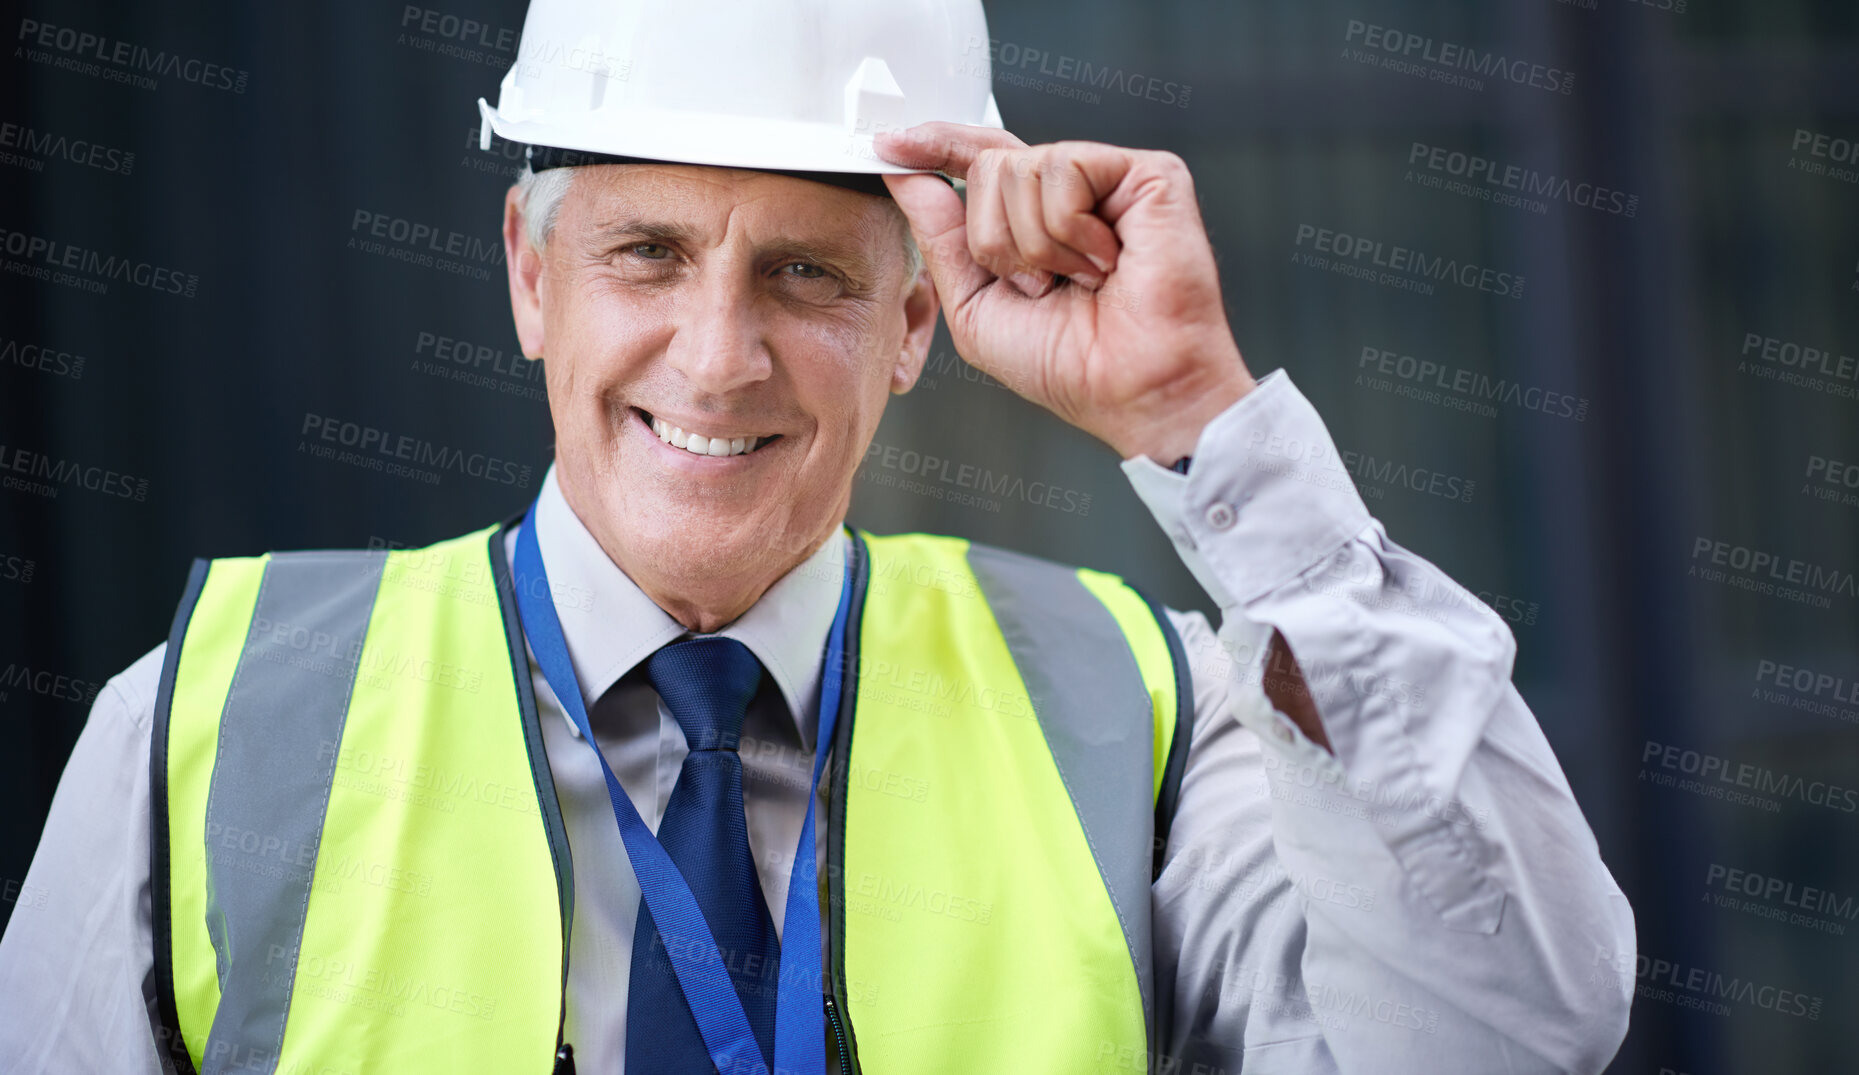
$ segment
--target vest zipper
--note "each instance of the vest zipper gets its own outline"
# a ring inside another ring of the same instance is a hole
[[[824,997],[825,1011],[832,1029],[839,1059],[839,1070],[842,1075],[852,1075],[853,1071],[848,1047],[834,998],[829,994]]]
[[[565,1041],[565,1029],[574,899],[572,856],[544,743],[526,653],[526,644],[515,602],[514,581],[507,552],[506,534],[522,520],[519,514],[491,532],[486,549],[505,630],[528,758],[540,813],[544,821],[558,893],[562,946],[561,989],[553,1073],[557,1075],[575,1075],[573,1047]]]
[[[844,861],[849,762],[858,695],[859,643],[865,599],[869,581],[869,552],[861,533],[849,528],[851,535],[849,556],[854,582],[843,667],[848,670],[850,681],[843,692],[832,748],[833,764],[827,769],[832,778],[827,823],[827,919],[825,935],[831,948],[824,1007],[832,1027],[840,1061],[841,1075],[860,1075],[856,1056],[855,1033],[850,1025],[845,968],[845,922]]]

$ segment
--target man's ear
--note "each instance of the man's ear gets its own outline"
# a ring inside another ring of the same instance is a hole
[[[918,272],[915,281],[907,287],[904,297],[906,332],[900,347],[891,382],[891,393],[901,395],[913,387],[923,370],[934,335],[940,309],[940,300],[929,272],[925,269]]]
[[[506,265],[514,323],[522,353],[532,359],[544,357],[546,344],[540,291],[542,278],[542,257],[529,245],[526,222],[519,203],[517,187],[512,186],[506,194],[503,236],[506,254]]]

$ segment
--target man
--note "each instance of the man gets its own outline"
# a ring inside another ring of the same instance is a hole
[[[68,766],[27,885],[54,898],[17,909],[0,949],[0,1053],[19,1071],[722,1071],[1599,1072],[1622,1039],[1631,987],[1605,968],[1633,950],[1632,917],[1540,731],[1509,679],[1515,642],[1498,616],[1391,539],[1355,495],[1320,419],[1282,371],[1253,379],[1230,333],[1189,170],[1173,155],[1086,142],[1024,146],[959,85],[926,124],[855,124],[870,156],[726,162],[678,153],[674,128],[594,145],[528,127],[532,169],[505,199],[504,234],[516,331],[526,356],[545,359],[557,457],[526,516],[423,551],[287,554],[198,565],[170,639],[109,683]],[[843,528],[855,473],[890,395],[910,390],[941,312],[964,359],[1106,443],[1224,618],[1153,609],[1118,580],[942,538],[870,536]],[[910,58],[972,37],[978,7],[931,13],[878,68],[814,40],[811,63],[851,76],[847,91],[917,85]],[[570,0],[537,0],[523,50],[592,15]],[[749,8],[731,32],[762,45],[792,18]],[[722,72],[778,94],[791,72],[744,62]],[[532,101],[561,70],[511,74]],[[717,123],[772,123],[759,103]],[[655,69],[635,66],[627,94],[646,94]],[[727,92],[682,78],[678,92]]]

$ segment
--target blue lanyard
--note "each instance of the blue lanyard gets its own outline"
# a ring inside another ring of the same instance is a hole
[[[514,584],[521,623],[541,671],[601,764],[613,811],[643,897],[662,933],[700,939],[703,944],[666,946],[672,967],[714,1064],[720,1072],[767,1075],[768,1069],[709,928],[683,876],[644,823],[596,744],[553,601],[535,532],[536,507],[532,504],[517,537]],[[775,1070],[785,1073],[824,1072],[824,1022],[817,974],[822,963],[815,842],[815,797],[833,737],[843,686],[844,645],[852,590],[852,563],[848,559],[845,580],[826,649],[812,780],[788,889],[781,950],[775,1045]]]

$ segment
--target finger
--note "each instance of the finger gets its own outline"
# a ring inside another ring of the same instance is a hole
[[[1087,258],[1097,269],[1101,278],[1114,270],[1121,247],[1114,231],[1099,214],[1098,196],[1085,172],[1068,155],[1049,156],[1047,165],[1040,170],[1041,209],[1046,230],[1056,241]]]
[[[1062,155],[1088,190],[1094,206],[1094,214],[1114,230],[1121,218],[1142,198],[1155,196],[1156,192],[1152,187],[1146,193],[1141,182],[1126,182],[1144,161],[1150,162],[1146,173],[1157,171],[1159,162],[1166,158],[1179,164],[1179,159],[1170,154],[1147,151],[1133,151],[1102,143],[1079,141],[1054,143],[1053,149]]]
[[[1003,175],[1004,202],[1012,239],[1022,264],[1032,269],[1060,274],[1077,280],[1094,290],[1102,285],[1104,276],[1083,254],[1058,240],[1048,229],[1043,201],[1053,193],[1046,190],[1040,178],[1036,162],[1025,156],[1019,156]]]
[[[988,149],[1024,148],[1026,143],[1011,133],[999,128],[934,121],[916,125],[901,131],[881,131],[874,140],[874,147],[885,160],[905,167],[932,170],[966,178],[979,156]]]
[[[905,216],[948,317],[952,319],[974,294],[993,280],[993,276],[974,262],[969,249],[966,225],[967,211],[959,194],[940,178],[926,174],[884,174],[883,180]]]
[[[1012,150],[996,149],[983,152],[970,169],[967,200],[969,211],[968,233],[971,253],[978,265],[999,277],[1009,280],[1017,290],[1028,297],[1037,298],[1050,291],[1054,283],[1052,274],[1031,265],[1017,245],[1007,216],[1006,189],[1011,173]]]

